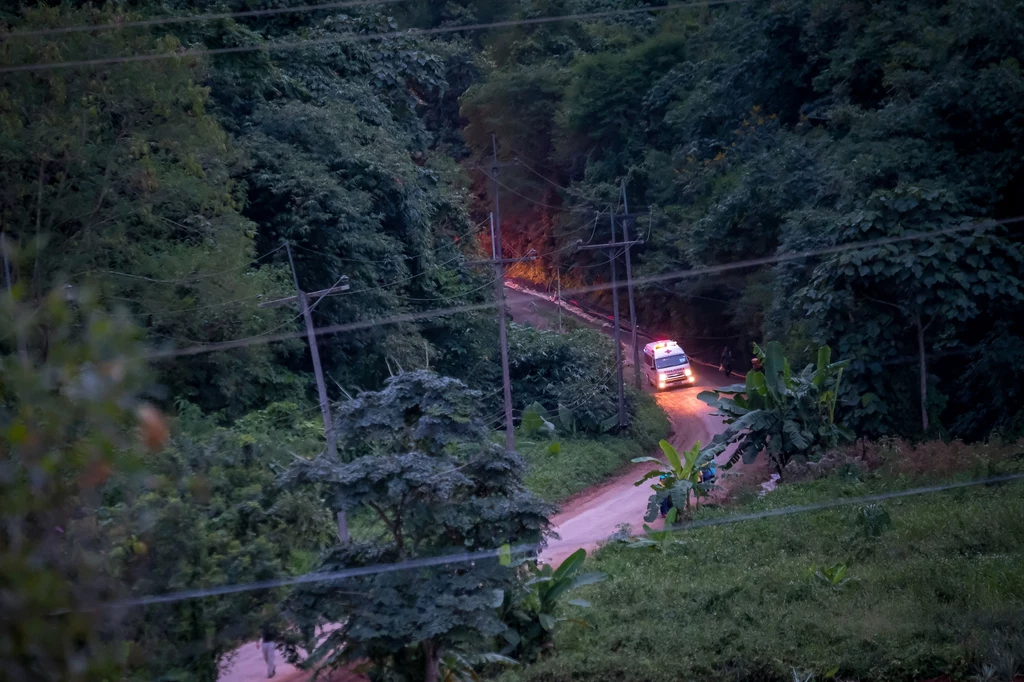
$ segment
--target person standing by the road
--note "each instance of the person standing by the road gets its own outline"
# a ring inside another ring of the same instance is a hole
[[[733,356],[729,347],[725,346],[722,351],[720,368],[724,373],[727,378],[731,376],[731,372],[733,363]]]
[[[275,660],[278,635],[276,629],[271,621],[267,620],[262,627],[261,640],[257,643],[257,647],[261,650],[264,660],[267,666],[267,678],[273,678],[276,674],[276,665]]]

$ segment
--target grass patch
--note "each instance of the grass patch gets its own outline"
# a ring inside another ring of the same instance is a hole
[[[529,465],[526,483],[529,489],[548,501],[558,502],[605,480],[620,470],[633,458],[649,454],[669,432],[669,420],[651,396],[640,393],[631,396],[635,406],[632,422],[626,433],[618,435],[557,437],[561,449],[558,454],[549,454],[547,450],[553,440],[547,438],[529,439],[517,433],[517,448]]]
[[[892,522],[868,529],[863,519],[872,514],[856,506],[679,532],[681,543],[667,549],[629,549],[620,543],[603,548],[587,569],[607,572],[611,579],[580,594],[594,605],[588,612],[594,628],[565,628],[556,639],[558,655],[527,669],[510,672],[505,679],[553,682],[576,680],[670,681],[705,680],[792,681],[794,669],[822,678],[838,667],[837,680],[912,681],[946,675],[962,680],[1009,656],[1024,665],[1024,653],[1017,644],[1024,640],[1024,485],[1018,482],[902,498],[881,503]],[[921,478],[885,474],[847,481],[837,476],[811,482],[784,485],[770,495],[733,509],[701,509],[697,518],[752,512],[913,487],[927,481]],[[809,569],[845,563],[850,583],[833,588]],[[1024,472],[1020,459],[986,464],[984,473]],[[946,480],[973,479],[978,472],[963,471]]]

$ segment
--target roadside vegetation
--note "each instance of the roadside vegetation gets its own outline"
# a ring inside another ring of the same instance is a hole
[[[593,628],[567,630],[555,640],[557,654],[528,670],[508,672],[506,679],[554,682],[583,679],[666,681],[706,679],[771,680],[815,679],[916,681],[950,674],[954,679],[1010,680],[1024,669],[1024,483],[1014,482],[678,532],[668,541],[636,547],[614,541],[599,551],[590,568],[609,574],[609,580],[588,593]],[[694,520],[709,520],[986,476],[1024,472],[1024,448],[890,441],[879,445],[864,443],[830,455],[815,474],[793,472],[795,477],[816,479],[785,484],[762,498],[752,495],[729,508],[704,507],[692,515]],[[941,475],[929,470],[932,463],[940,467]]]
[[[537,434],[527,436],[521,429],[517,431],[517,448],[527,462],[528,470],[525,480],[527,487],[547,501],[558,502],[605,480],[622,470],[634,459],[648,454],[657,447],[659,441],[669,435],[669,422],[664,412],[650,395],[630,393],[630,403],[634,406],[630,425],[624,433],[597,435],[575,434],[544,436]],[[557,442],[557,448],[552,448],[552,442]]]

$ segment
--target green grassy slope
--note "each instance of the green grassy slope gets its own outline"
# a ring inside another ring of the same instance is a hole
[[[529,439],[517,433],[517,448],[527,461],[529,470],[526,482],[530,489],[549,501],[557,502],[605,480],[623,468],[632,458],[651,454],[661,439],[667,437],[669,426],[668,419],[653,398],[646,394],[637,394],[637,408],[633,421],[626,433],[618,435],[542,438]],[[554,456],[546,451],[553,440],[557,440],[562,451]]]
[[[557,639],[557,655],[537,666],[508,674],[510,679],[540,681],[613,680],[654,682],[664,680],[793,680],[793,669],[816,673],[818,680],[837,667],[839,680],[919,680],[945,674],[964,679],[1016,649],[1017,661],[1024,664],[1024,527],[1024,482],[901,498],[883,503],[893,523],[877,537],[869,537],[858,517],[863,507],[855,506],[681,532],[681,543],[668,551],[630,549],[621,544],[605,547],[591,564],[612,578],[578,595],[592,602],[593,629],[565,628]],[[928,480],[891,474],[870,476],[863,482],[829,478],[811,483],[783,485],[772,494],[731,509],[698,511],[698,518],[747,513],[916,486]],[[851,582],[835,589],[812,575],[810,567],[846,563]],[[976,467],[959,475],[963,480],[998,472],[1024,472],[1020,459]]]

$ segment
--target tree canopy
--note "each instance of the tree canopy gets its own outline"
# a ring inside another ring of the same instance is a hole
[[[961,365],[979,362],[1018,334],[998,319],[1020,315],[1019,230],[988,223],[1021,215],[1023,121],[1019,113],[1024,86],[1019,62],[1023,17],[1013,2],[868,3],[786,1],[600,18],[559,33],[561,43],[546,42],[544,31],[507,35],[488,44],[492,70],[462,98],[468,141],[482,158],[490,153],[490,140],[478,132],[495,130],[505,156],[521,165],[504,183],[534,201],[513,226],[532,223],[521,248],[548,243],[554,252],[580,238],[586,213],[618,206],[618,182],[625,180],[629,206],[653,206],[651,237],[634,256],[634,272],[645,275],[832,247],[849,242],[939,230],[976,221],[982,229],[901,242],[876,249],[803,259],[640,287],[638,308],[644,324],[679,336],[698,349],[708,337],[749,353],[750,341],[777,338],[800,363],[809,359],[813,346],[828,343],[852,363],[847,377],[875,398],[850,424],[868,432],[920,433],[926,429],[919,408],[923,370],[930,426],[977,438],[976,402],[957,389]],[[607,265],[558,254],[551,259],[584,282],[604,282]],[[960,353],[958,362],[922,362],[914,316],[919,307],[926,327],[924,356]],[[1017,397],[985,409],[987,419],[1006,423],[1023,405]],[[546,2],[523,2],[518,12],[559,13]],[[600,2],[560,3],[558,11],[595,11]]]
[[[341,451],[355,457],[347,464],[323,454],[314,461],[295,464],[289,479],[323,486],[334,511],[371,512],[379,532],[376,538],[334,548],[324,556],[316,571],[328,575],[346,568],[453,556],[453,563],[416,565],[401,571],[372,572],[343,581],[341,589],[331,581],[310,584],[299,589],[289,602],[300,629],[308,638],[317,626],[341,624],[315,646],[306,665],[335,667],[368,658],[377,669],[373,677],[383,679],[386,672],[436,681],[440,657],[465,645],[480,646],[505,629],[495,608],[516,575],[492,553],[470,562],[456,556],[463,553],[497,549],[500,545],[542,541],[553,509],[523,487],[524,460],[495,443],[478,413],[478,394],[460,382],[424,371],[396,375],[380,392],[368,393],[341,405],[337,423]]]

